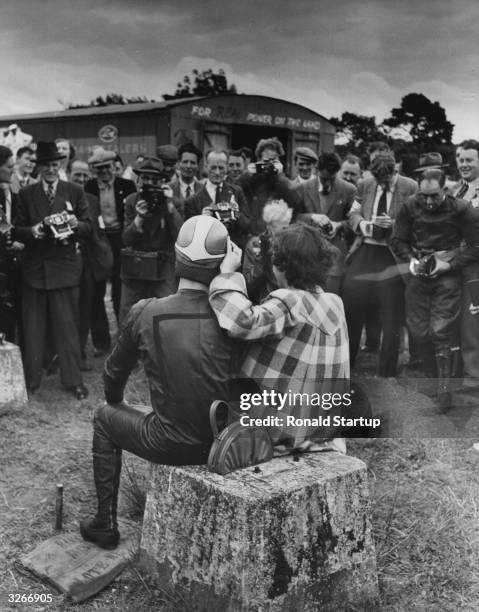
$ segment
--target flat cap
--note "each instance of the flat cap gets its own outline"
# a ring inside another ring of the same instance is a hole
[[[138,175],[145,174],[163,175],[163,164],[161,160],[157,158],[151,158],[147,158],[140,164],[132,170]]]
[[[100,147],[98,147],[90,157],[88,160],[88,162],[91,166],[96,168],[102,166],[107,165],[113,162],[116,157],[116,153],[112,151],[106,150]]]
[[[316,163],[318,162],[318,157],[317,155],[311,148],[307,147],[299,147],[295,150],[294,157],[300,157],[309,161]]]
[[[172,163],[176,163],[178,160],[178,150],[176,146],[169,144],[165,144],[167,145],[162,145],[158,146],[156,151],[157,153],[157,157],[161,159],[163,162]]]

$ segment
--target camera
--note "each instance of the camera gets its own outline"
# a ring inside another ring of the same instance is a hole
[[[277,174],[277,169],[272,161],[260,161],[255,163],[256,169],[256,173],[259,175],[268,176],[272,176]]]
[[[69,222],[69,215],[67,211],[61,211],[63,212],[53,214],[46,217],[43,222],[43,226],[54,239],[65,242],[63,244],[68,244],[68,238],[75,233]]]
[[[416,268],[416,272],[417,276],[424,277],[424,278],[429,277],[434,269],[436,264],[436,260],[434,254],[430,254],[420,258],[419,263]]]
[[[153,214],[159,211],[166,206],[167,199],[163,190],[162,185],[158,185],[146,184],[141,188],[140,197],[147,202],[148,213]]]
[[[232,197],[232,201],[228,202],[225,201],[217,203],[212,203],[209,207],[215,218],[216,218],[224,224],[227,225],[232,223],[236,221],[239,217],[239,207],[236,201]]]
[[[328,221],[328,222],[320,226],[321,231],[327,235],[331,234],[333,230],[333,226],[332,226],[331,222]]]

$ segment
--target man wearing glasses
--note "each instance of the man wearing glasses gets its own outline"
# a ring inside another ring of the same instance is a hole
[[[461,310],[461,270],[469,263],[479,258],[479,219],[467,203],[445,192],[445,174],[441,168],[431,168],[424,171],[419,180],[419,192],[408,200],[399,211],[393,231],[391,246],[396,255],[402,260],[409,262],[409,270],[412,276],[406,290],[406,310],[408,327],[425,357],[424,367],[431,376],[436,370],[438,379],[437,398],[438,408],[442,413],[451,407],[450,379],[452,374],[452,355],[451,350],[455,326]],[[427,358],[431,344],[435,354],[435,367]]]

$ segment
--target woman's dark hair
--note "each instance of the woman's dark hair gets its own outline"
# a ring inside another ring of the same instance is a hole
[[[277,233],[273,240],[273,256],[272,263],[285,274],[288,285],[295,288],[310,291],[314,291],[317,285],[322,286],[334,261],[337,250],[324,238],[320,229],[316,227],[302,223],[292,225]]]
[[[10,148],[6,147],[7,146],[0,145],[0,166],[3,166],[7,161],[7,160],[13,156],[13,153]]]

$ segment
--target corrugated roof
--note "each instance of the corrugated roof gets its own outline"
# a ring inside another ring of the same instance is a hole
[[[261,98],[292,105],[306,110],[315,114],[330,125],[331,125],[328,119],[312,109],[297,103],[281,99],[266,96],[250,94],[226,94],[217,96],[203,96],[183,98],[159,102],[149,103],[140,103],[112,105],[100,107],[90,107],[78,109],[60,110],[40,113],[17,115],[0,116],[0,124],[9,124],[13,122],[21,123],[21,121],[39,119],[56,118],[87,117],[106,115],[139,113],[147,111],[153,111],[189,103],[200,100],[216,99],[221,98]]]
[[[131,113],[158,110],[203,99],[206,97],[190,97],[160,102],[144,103],[120,104],[97,107],[90,107],[74,109],[51,111],[40,113],[17,115],[0,116],[0,123],[11,123],[14,119],[18,122],[29,119],[39,119],[53,117],[63,117],[68,118],[72,117],[91,116],[120,113]]]

